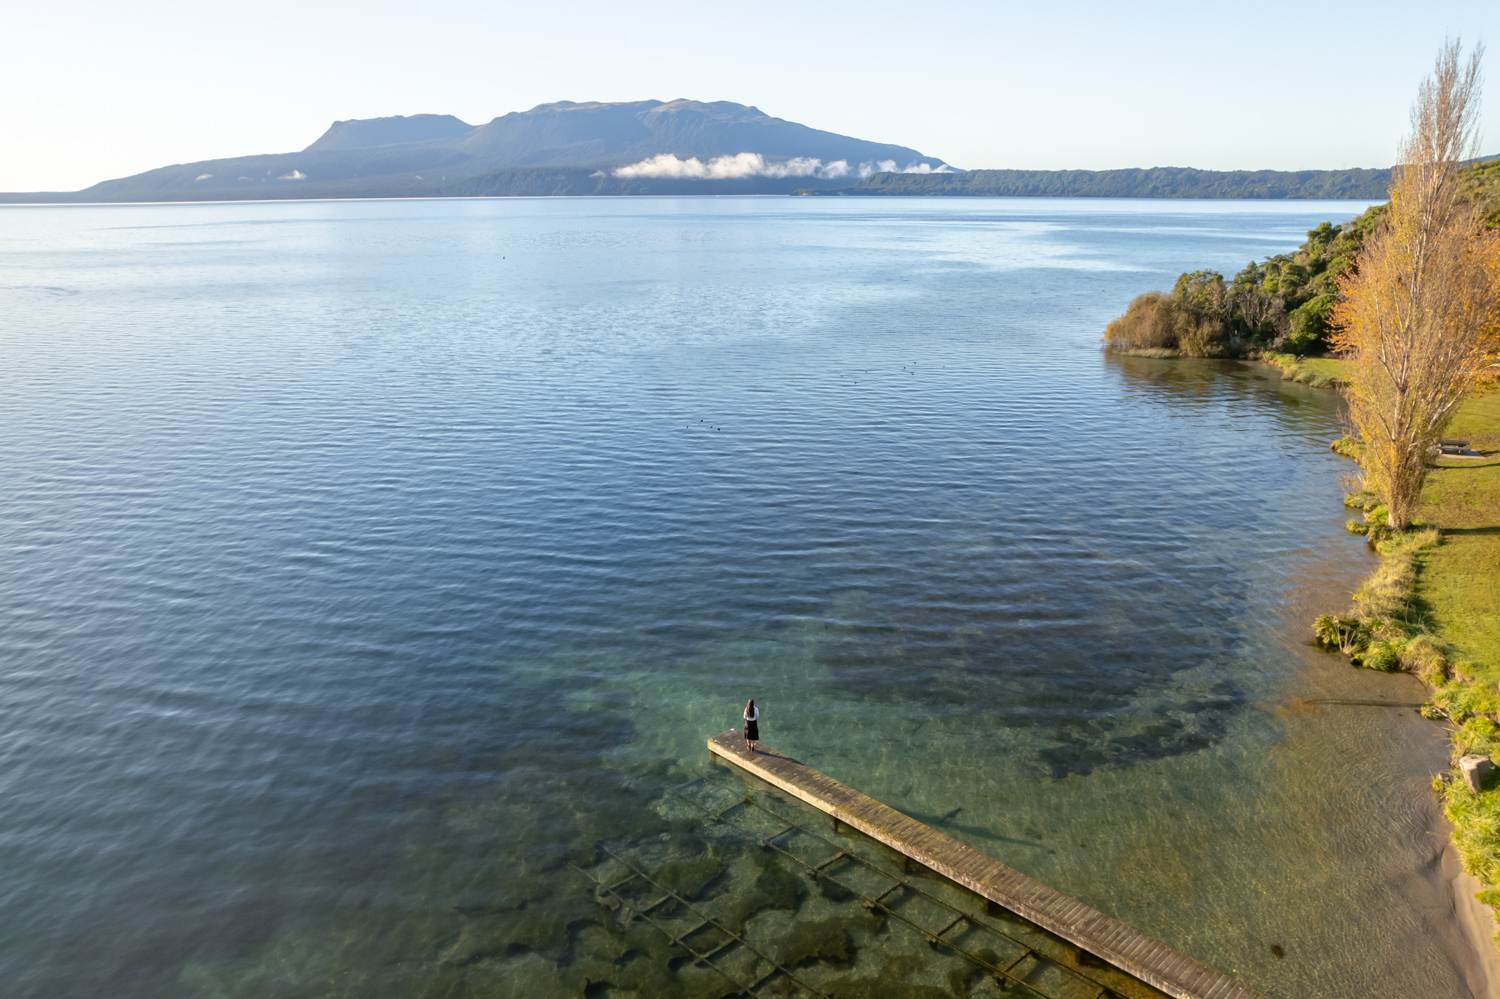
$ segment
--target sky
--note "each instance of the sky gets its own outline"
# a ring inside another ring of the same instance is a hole
[[[1485,151],[1500,152],[1500,2],[1352,2],[1159,3],[1149,2],[957,3],[946,0],[726,4],[571,1],[559,4],[464,0],[433,3],[225,3],[220,0],[53,1],[10,5],[0,26],[0,191],[70,190],[170,163],[303,148],[336,119],[430,112],[455,114],[472,124],[554,100],[731,99],[818,128],[909,146],[963,168],[1103,168],[1168,165],[1231,169],[1379,166],[1392,163],[1416,88],[1446,36],[1486,42]]]

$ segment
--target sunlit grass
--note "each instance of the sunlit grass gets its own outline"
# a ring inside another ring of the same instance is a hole
[[[1291,354],[1267,352],[1261,355],[1262,360],[1279,368],[1284,379],[1316,387],[1335,387],[1343,383],[1345,361],[1334,357],[1300,357]]]
[[[1441,543],[1419,553],[1416,598],[1425,609],[1431,628],[1446,647],[1453,664],[1454,679],[1437,690],[1434,700],[1455,723],[1455,756],[1466,753],[1500,754],[1500,646],[1500,393],[1492,392],[1469,399],[1448,430],[1449,437],[1469,439],[1471,448],[1489,455],[1484,459],[1444,459],[1425,484],[1420,516],[1441,528]],[[1486,885],[1480,899],[1495,907],[1500,901],[1500,787],[1474,794],[1456,774],[1445,786],[1445,810],[1466,868]]]
[[[1354,606],[1346,615],[1324,615],[1314,627],[1321,642],[1374,669],[1408,669],[1433,686],[1433,713],[1453,722],[1453,754],[1482,753],[1500,757],[1500,390],[1469,398],[1449,428],[1447,437],[1465,439],[1486,458],[1442,458],[1424,485],[1418,521],[1435,529],[1385,536],[1374,530],[1371,539],[1383,556],[1380,565],[1355,594]],[[1480,899],[1500,910],[1500,787],[1473,793],[1455,769],[1441,785],[1447,814],[1466,869],[1485,884]],[[1317,375],[1337,379],[1340,362],[1334,359],[1267,358],[1300,382]],[[1382,518],[1374,496],[1358,492],[1347,499],[1348,505],[1371,512],[1369,520],[1378,524]],[[1358,446],[1348,441],[1339,452],[1355,457]],[[1368,530],[1365,524],[1350,522],[1355,529]]]

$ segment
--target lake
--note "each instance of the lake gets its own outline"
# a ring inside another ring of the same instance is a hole
[[[1285,383],[1252,365],[1106,357],[1098,337],[1133,295],[1203,266],[1232,272],[1364,207],[1353,203],[660,198],[41,207],[0,209],[0,794],[0,975],[12,996],[413,996],[602,995],[634,974],[692,995],[655,954],[628,952],[579,872],[601,845],[714,859],[714,892],[741,891],[735,848],[697,843],[669,790],[702,777],[737,794],[734,776],[710,768],[702,745],[755,696],[771,744],[1267,991],[1290,996],[1461,995],[1464,952],[1436,866],[1429,778],[1447,758],[1442,731],[1406,710],[1315,703],[1320,699],[1420,700],[1414,681],[1357,672],[1307,646],[1312,616],[1341,606],[1372,560],[1360,539],[1344,535],[1337,396]],[[806,966],[809,977],[914,975],[927,947],[850,929],[851,952]],[[763,924],[788,927],[823,903],[805,890]]]

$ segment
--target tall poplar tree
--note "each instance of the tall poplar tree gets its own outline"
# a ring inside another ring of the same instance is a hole
[[[1367,486],[1386,503],[1390,528],[1406,529],[1415,515],[1430,456],[1465,396],[1494,370],[1500,347],[1500,240],[1465,193],[1460,173],[1478,149],[1481,47],[1463,60],[1461,43],[1453,40],[1440,51],[1432,75],[1422,82],[1390,190],[1391,208],[1383,225],[1365,242],[1354,269],[1340,280],[1341,300],[1333,312],[1334,348],[1350,357],[1348,399],[1351,419],[1364,445],[1361,459]]]

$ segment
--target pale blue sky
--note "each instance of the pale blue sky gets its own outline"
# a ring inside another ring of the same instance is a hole
[[[1500,153],[1500,2],[983,3],[869,1],[861,3],[509,3],[480,0],[439,3],[236,3],[139,0],[130,3],[59,1],[12,5],[0,23],[1,190],[71,189],[167,163],[302,148],[336,118],[447,111],[474,123],[551,100],[729,99],[816,127],[908,145],[963,167],[1088,168],[1165,165],[1223,168],[1374,166],[1391,163],[1415,88],[1447,34],[1488,42],[1485,148]]]

